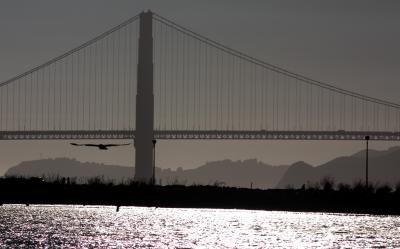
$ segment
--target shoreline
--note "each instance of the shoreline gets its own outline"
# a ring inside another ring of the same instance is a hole
[[[172,185],[164,186],[133,183],[129,185],[119,185],[95,183],[91,184],[74,184],[52,183],[40,181],[32,181],[28,179],[13,179],[8,181],[3,179],[0,183],[0,204],[32,204],[55,205],[95,205],[128,206],[179,208],[210,208],[279,211],[344,213],[391,215],[400,215],[400,191],[381,191],[364,188],[343,190],[327,189],[269,189],[265,190],[257,189],[211,186],[194,186]]]
[[[302,213],[313,213],[336,214],[363,215],[386,216],[392,216],[399,217],[400,213],[388,213],[380,212],[376,213],[372,212],[356,212],[338,211],[316,210],[312,210],[308,209],[306,210],[284,209],[261,209],[239,208],[213,207],[206,207],[184,206],[163,206],[129,205],[121,205],[119,206],[111,204],[91,204],[69,203],[28,203],[30,204],[24,203],[0,203],[0,207],[8,205],[16,205],[29,207],[34,206],[46,206],[50,207],[63,206],[93,207],[113,207],[116,209],[116,213],[120,211],[120,208],[127,207],[156,208],[155,209],[159,208],[178,209],[198,209],[227,210],[259,211],[283,212]]]

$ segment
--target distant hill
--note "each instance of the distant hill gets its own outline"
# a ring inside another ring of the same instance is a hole
[[[343,183],[352,184],[357,181],[365,182],[365,150],[363,150],[350,156],[337,158],[319,166],[315,167],[302,162],[296,163],[290,166],[278,184],[276,188],[283,188],[290,186],[297,188],[303,184],[319,182],[325,177],[329,177],[334,179],[336,183]],[[377,183],[386,183],[394,185],[400,182],[400,147],[394,147],[383,151],[369,150],[369,181]]]
[[[250,187],[251,182],[255,188],[274,188],[289,166],[280,166],[276,167],[265,164],[254,159],[239,161],[226,160],[214,162],[210,162],[204,165],[194,169],[183,170],[181,167],[176,170],[156,168],[156,177],[158,182],[164,184],[184,184],[188,185],[195,184],[209,185],[216,184],[223,184],[227,186]],[[116,182],[126,181],[131,179],[134,173],[134,168],[132,167],[99,164],[95,163],[87,163],[80,162],[74,159],[62,158],[46,159],[42,160],[26,161],[9,169],[5,175],[10,176],[33,176],[40,177],[44,176],[51,177],[77,177],[78,180],[84,180],[91,177],[101,176],[106,180],[113,180]]]
[[[25,161],[7,170],[5,174],[7,176],[23,176],[30,177],[28,176],[40,177],[44,176],[47,177],[77,177],[77,179],[85,179],[98,176],[103,176],[105,180],[112,179],[117,181],[126,180],[128,176],[133,175],[134,169],[128,167],[85,162],[81,162],[74,159],[64,158],[57,158],[53,159],[45,159],[29,161]]]
[[[197,168],[185,170],[179,168],[175,171],[169,170],[163,170],[157,174],[162,176],[163,181],[168,181],[164,183],[170,183],[176,181],[182,183],[209,185],[214,183],[221,182],[228,186],[249,187],[252,182],[254,188],[274,188],[281,178],[289,166],[272,166],[256,160],[257,159],[248,159],[250,160],[236,161],[226,160],[206,163],[206,164]]]
[[[310,184],[321,181],[325,177],[333,178],[336,183],[345,183],[352,184],[358,181],[365,181],[365,149],[350,156],[336,158],[319,166],[315,167],[304,162],[298,162],[288,166],[272,166],[253,159],[238,161],[224,160],[207,163],[194,169],[185,170],[181,168],[174,170],[156,168],[156,174],[157,182],[163,184],[179,184],[190,185],[194,184],[209,185],[217,184],[227,186],[250,187],[251,182],[254,188],[285,188],[289,186],[298,188],[305,184]],[[134,174],[134,167],[98,164],[96,163],[80,162],[74,159],[61,158],[21,162],[22,163],[7,170],[6,175],[33,176],[39,177],[44,176],[76,177],[82,180],[92,177],[101,176],[106,180],[113,180],[117,182],[131,180]],[[369,177],[371,182],[395,184],[400,183],[400,147],[394,147],[384,151],[370,150]]]

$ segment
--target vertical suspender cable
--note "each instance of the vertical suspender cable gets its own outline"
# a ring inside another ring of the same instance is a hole
[[[182,97],[181,95],[182,101],[182,129],[186,130],[188,129],[187,122],[188,118],[186,114],[187,114],[187,106],[188,104],[187,99],[188,92],[187,78],[186,80],[187,72],[186,74],[188,60],[187,57],[189,53],[187,50],[187,45],[186,47],[187,42],[187,38],[186,36],[182,36]]]
[[[132,87],[132,72],[133,68],[132,61],[132,25],[130,25],[128,31],[128,52],[127,52],[129,56],[128,59],[128,90],[127,88],[128,94],[128,101],[127,99],[128,105],[128,129],[131,130],[132,109],[131,100],[133,98],[135,98],[135,96],[131,95]],[[158,62],[157,67],[160,72],[159,65],[160,58],[159,57],[157,62]],[[158,95],[158,100],[160,104],[160,95]],[[158,82],[159,80],[159,86],[161,83],[160,78],[159,76]],[[161,113],[159,108],[158,113]],[[158,115],[160,118],[160,114]],[[158,38],[158,33],[157,36]]]
[[[85,116],[86,118],[85,111],[85,107],[86,99],[88,98],[85,98],[86,94],[86,85],[88,84],[87,77],[86,78],[87,73],[86,68],[87,68],[86,63],[86,49],[87,51],[86,47],[83,51],[83,63],[82,67],[83,75],[82,98],[82,129],[85,129]]]
[[[126,115],[127,117],[126,110],[126,104],[127,84],[127,72],[126,68],[128,64],[127,61],[127,29],[125,26],[123,30],[124,32],[124,40],[123,47],[124,45],[123,52],[123,93],[123,113],[122,118],[123,124],[121,128],[124,130],[126,130]],[[154,39],[153,41],[153,47],[154,45]],[[151,60],[154,61],[154,60],[155,59]]]
[[[99,89],[99,93],[98,108],[97,106],[98,112],[98,124],[97,129],[102,130],[103,128],[103,118],[102,120],[104,107],[103,104],[103,79],[104,67],[103,62],[104,44],[104,40],[102,40],[98,42],[98,60],[99,68],[98,79]]]
[[[109,44],[110,37],[106,37],[108,38],[105,38],[105,70],[104,68],[105,74],[105,103],[104,107],[105,111],[105,125],[104,129],[107,130],[109,129],[108,123],[109,125],[108,116],[108,110],[110,105],[109,100],[110,95],[109,93],[110,79],[109,60],[109,50],[110,42]]]
[[[175,85],[175,106],[174,110],[175,114],[175,123],[174,130],[178,130],[178,117],[179,109],[178,111],[179,105],[178,106],[179,94],[179,88],[178,90],[179,84],[178,77],[179,57],[179,35],[177,31],[175,31],[175,40],[174,45],[175,43],[175,49],[174,53],[175,61],[174,67],[175,67],[174,73],[175,73],[174,77]]]
[[[197,96],[198,94],[197,103],[198,107],[197,116],[197,129],[200,129],[200,124],[201,118],[200,120],[201,114],[201,84],[202,86],[201,77],[201,54],[202,56],[201,49],[201,43],[199,42],[197,42],[197,48],[198,52],[197,63],[198,71],[197,69],[198,81]]]
[[[56,115],[57,111],[56,104],[56,88],[57,78],[56,74],[57,72],[56,67],[57,63],[56,61],[53,65],[53,83],[52,81],[53,89],[53,109],[52,107],[53,115],[53,130],[56,130]]]
[[[64,73],[65,81],[65,96],[64,100],[65,108],[64,123],[63,121],[64,126],[64,130],[67,130],[68,114],[68,93],[69,89],[68,88],[69,84],[68,79],[68,58],[69,57],[65,58],[65,63],[64,61],[65,69]]]
[[[277,122],[276,126],[278,130],[280,128],[279,123],[282,123],[281,119],[280,121],[280,117],[279,106],[281,101],[280,92],[280,87],[281,83],[280,78],[281,80],[280,74],[277,74],[277,104],[276,109],[277,107],[276,112],[277,118]]]
[[[164,86],[164,102],[163,109],[164,109],[163,113],[164,119],[163,118],[164,126],[164,130],[168,129],[167,128],[167,86],[168,88],[167,79],[167,74],[168,56],[168,52],[167,54],[168,49],[167,42],[168,42],[167,35],[167,28],[164,24],[163,26],[164,27],[163,32],[163,41],[164,60],[164,65],[163,63],[164,69],[163,67],[164,73],[164,82],[163,80]]]
[[[71,57],[71,100],[70,98],[71,103],[70,112],[71,112],[70,129],[73,130],[73,119],[75,115],[74,114],[74,104],[73,106],[74,100],[74,67],[74,54],[72,54]]]
[[[0,130],[3,130],[3,105],[4,107],[3,102],[3,92],[5,87],[1,87],[3,88],[0,88]]]
[[[97,100],[97,95],[98,97],[97,90],[98,81],[97,78],[97,63],[98,46],[98,42],[97,42],[93,44],[93,48],[94,52],[93,59],[92,63],[93,63],[94,82],[94,96],[93,115],[93,129],[96,130],[97,128],[97,108],[98,110],[97,105],[98,105]]]
[[[46,68],[48,68],[48,73],[47,78],[48,76],[48,80],[47,99],[46,97],[47,103],[47,129],[50,130],[50,110],[51,102],[50,104],[51,92],[51,66],[53,65],[50,65]]]
[[[182,97],[181,95],[182,101],[182,130],[184,126],[185,128],[185,122],[186,124],[188,117],[184,114],[186,114],[186,110],[185,109],[187,106],[186,100],[187,94],[185,90],[186,81],[185,77],[185,73],[186,55],[186,41],[185,36],[182,36]],[[186,128],[187,129],[188,129],[187,125]]]
[[[274,72],[272,72],[272,129],[275,130],[275,112],[276,90],[276,73]]]
[[[224,71],[225,73],[224,66],[224,55],[222,51],[221,53],[221,64],[220,62],[221,67],[219,71],[220,71],[220,75],[221,87],[220,97],[221,101],[220,102],[221,106],[220,119],[220,129],[224,129],[224,124],[223,126],[225,113],[224,106],[224,97],[226,90],[224,86]]]
[[[220,64],[219,59],[220,61],[219,55],[219,51],[217,51],[216,54],[216,67],[217,69],[216,74],[216,78],[217,96],[217,106],[216,123],[216,127],[215,127],[218,131],[219,127],[219,123],[220,109],[220,80]]]
[[[249,114],[249,130],[252,130],[253,128],[253,122],[255,118],[254,112],[255,106],[255,101],[254,103],[255,97],[255,89],[254,91],[255,86],[254,71],[253,73],[254,64],[250,64],[249,67],[249,78],[250,85],[249,83],[250,89],[249,95],[250,97],[249,102],[249,106],[250,110],[248,110]]]
[[[33,93],[33,73],[31,73],[30,76],[30,96],[29,103],[30,101],[29,108],[29,129],[32,130],[33,130],[32,127],[32,113],[33,103],[33,99],[32,95],[33,97],[32,91]],[[6,124],[7,125],[7,121]],[[7,126],[5,127],[7,128]]]
[[[229,55],[227,55],[228,64],[227,65],[227,110],[228,108],[227,113],[228,114],[227,121],[227,130],[233,129],[231,127],[232,123],[232,112],[231,114],[232,108],[231,102],[232,96],[231,97],[232,87],[232,74],[231,76],[232,70],[232,57]]]
[[[10,124],[10,128],[8,129],[13,130],[14,128],[14,103],[13,105],[14,99],[14,84],[10,84],[9,86],[10,90],[10,97],[9,112]]]
[[[17,98],[16,96],[17,104],[16,102],[17,108],[17,128],[20,132],[21,128],[20,126],[21,122],[20,124],[21,119],[20,110],[20,96],[21,92],[20,94],[21,88],[20,90],[21,86],[20,88],[21,83],[21,79],[18,79],[16,84],[17,84]]]
[[[36,71],[35,74],[36,77],[34,78],[36,79],[35,84],[36,95],[35,112],[35,117],[36,115],[35,120],[36,125],[35,129],[38,130],[39,126],[39,80],[38,71]]]
[[[93,47],[91,46],[87,49],[89,49],[88,68],[88,95],[89,99],[88,106],[88,130],[91,130],[92,112],[92,91],[91,91],[93,83],[92,82],[93,77],[92,76],[93,64],[92,49]]]
[[[117,35],[117,73],[117,93],[116,102],[117,106],[116,111],[116,128],[119,129],[120,113],[120,83],[121,85],[120,78],[120,73],[121,69],[120,64],[120,52],[121,54],[120,48],[121,38],[121,34],[120,30],[118,30]]]
[[[209,102],[209,95],[208,93],[209,87],[208,83],[209,85],[208,64],[208,47],[206,44],[204,47],[204,102],[204,130],[205,130],[209,129],[207,125],[207,121],[210,117],[209,116],[209,112],[208,108]]]
[[[110,113],[111,123],[111,130],[115,129],[114,128],[114,91],[116,82],[115,79],[115,38],[113,34],[112,39],[112,58],[111,62],[112,66],[112,75],[110,83],[111,81],[111,109]]]
[[[262,70],[261,68],[260,90],[259,88],[260,96],[260,103],[261,107],[260,112],[261,110],[260,116],[261,114],[260,125],[260,130],[263,130],[265,126],[264,123],[265,125],[265,98],[266,78],[266,70]]]
[[[76,126],[76,130],[80,130],[79,123],[79,117],[80,97],[80,85],[82,84],[80,80],[80,72],[81,74],[80,65],[80,50],[77,54],[76,67],[76,86],[77,84],[76,91]]]
[[[174,88],[176,87],[175,84],[176,83],[174,78],[175,74],[174,75],[174,70],[176,66],[174,63],[175,55],[174,31],[174,30],[171,29],[170,40],[170,52],[171,50],[170,57],[171,64],[170,81],[170,94],[169,98],[170,104],[170,130],[173,130],[174,110]]]

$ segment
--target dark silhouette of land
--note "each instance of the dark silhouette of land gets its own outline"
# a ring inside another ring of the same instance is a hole
[[[256,189],[192,185],[194,186],[173,185],[165,186],[140,184],[135,182],[115,185],[111,183],[102,182],[100,178],[93,178],[86,184],[78,184],[68,178],[59,178],[51,182],[47,182],[40,178],[1,178],[0,183],[0,204],[18,203],[23,204],[69,204],[126,206],[130,205],[139,206],[166,207],[205,208],[229,208],[263,210],[312,211],[354,213],[389,214],[400,215],[400,185],[394,190],[386,186],[365,188],[362,184],[357,184],[352,187],[341,185],[338,189],[334,188],[333,182],[328,180],[321,183],[323,188],[313,188],[262,190]]]

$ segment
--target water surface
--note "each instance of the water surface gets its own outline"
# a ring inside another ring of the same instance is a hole
[[[342,214],[236,210],[202,209],[151,208],[139,207],[121,207],[118,213],[115,207],[107,206],[74,206],[60,205],[53,206],[31,205],[27,207],[23,205],[2,205],[0,209],[0,248],[7,248],[19,246],[34,247],[121,248],[275,248],[337,248],[400,247],[400,216],[385,216]]]

